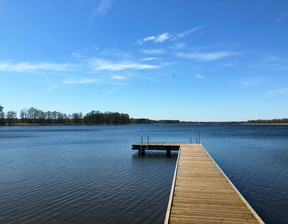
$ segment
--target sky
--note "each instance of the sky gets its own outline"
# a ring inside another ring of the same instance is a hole
[[[0,0],[0,103],[6,112],[12,110],[18,113],[25,108],[33,107],[46,111],[58,111],[69,114],[76,112],[88,113],[93,110],[127,113],[134,118],[167,119],[176,119],[184,121],[242,121],[254,119],[288,118],[288,1],[282,0],[155,0],[42,0]]]

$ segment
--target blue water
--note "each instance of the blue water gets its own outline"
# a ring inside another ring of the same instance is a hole
[[[150,141],[177,142],[188,142],[191,136],[194,140],[200,130],[202,144],[251,205],[266,223],[288,223],[288,126],[213,125],[125,125],[123,126],[53,126],[31,127],[0,127],[0,223],[163,223],[169,196],[177,154],[175,151],[168,159],[165,153],[150,151],[143,157],[139,157],[137,152],[131,150],[131,144],[140,140],[140,136],[150,136]]]

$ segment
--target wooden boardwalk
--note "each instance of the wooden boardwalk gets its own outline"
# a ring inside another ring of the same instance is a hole
[[[237,224],[244,223],[264,223],[261,219],[236,188],[215,162],[201,144],[181,144],[179,152],[168,206],[165,220],[165,224],[172,223],[170,224],[179,223],[183,224],[188,223],[195,223],[199,224],[206,223],[212,224],[221,223]]]
[[[170,196],[165,219],[165,224],[171,223],[172,224],[184,224],[188,223],[207,224],[225,223],[229,224],[256,223],[264,223],[261,219],[228,178],[204,148],[201,144],[181,143],[158,143],[140,142],[132,145],[132,150],[139,150],[139,154],[144,154],[146,150],[166,150],[169,157],[171,150],[179,150]]]

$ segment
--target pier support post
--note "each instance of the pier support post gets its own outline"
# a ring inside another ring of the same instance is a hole
[[[142,148],[138,150],[138,155],[145,155],[145,149]]]
[[[171,151],[172,150],[168,149],[166,150],[167,156],[168,157],[172,156],[171,155]]]
[[[140,148],[138,152],[139,155],[144,155],[145,154],[145,150],[143,148],[143,134],[141,137],[141,141]]]

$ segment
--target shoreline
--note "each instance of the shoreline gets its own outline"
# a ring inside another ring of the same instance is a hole
[[[244,125],[274,125],[272,126],[277,125],[275,126],[280,125],[288,125],[288,123],[244,123]]]
[[[242,122],[236,123],[232,123],[226,122],[228,123],[222,122],[210,122],[204,123],[206,122],[196,123],[190,123],[183,122],[176,124],[178,125],[185,125],[189,124],[196,125],[237,125],[260,125],[283,126],[287,126],[288,124],[288,123],[248,123]],[[15,124],[3,125],[4,126],[97,126],[118,125],[134,125],[132,124],[49,124],[31,123],[13,123]],[[162,125],[168,125],[172,123],[170,123],[159,123]],[[152,123],[152,125],[155,124],[160,124],[158,123]],[[134,123],[135,125],[139,125],[140,124]]]

